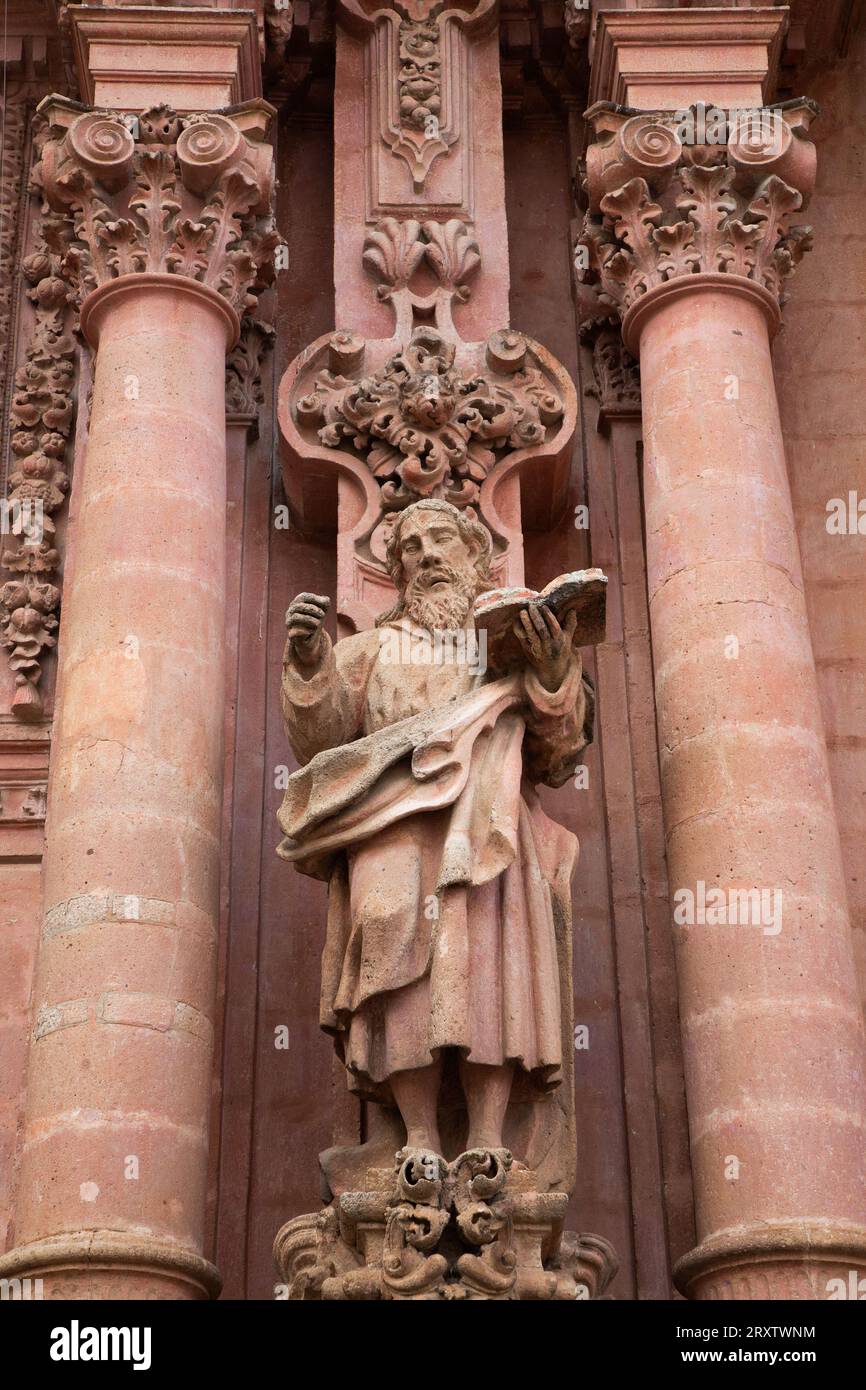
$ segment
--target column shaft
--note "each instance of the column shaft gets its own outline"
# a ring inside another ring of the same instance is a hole
[[[866,1260],[866,1211],[864,1045],[838,836],[771,360],[768,327],[778,312],[762,287],[732,276],[700,275],[662,285],[634,305],[624,324],[627,344],[640,350],[644,429],[647,550],[667,851],[675,911],[680,996],[699,1245],[679,1266],[680,1287],[696,1297],[826,1297],[826,1281]],[[727,904],[718,926],[700,905],[712,889],[720,889]]]
[[[45,916],[36,987],[26,1135],[19,1189],[18,1261],[52,1278],[55,1297],[196,1297],[215,1288],[215,1272],[202,1258],[218,907],[224,677],[226,462],[223,379],[226,344],[238,328],[235,314],[215,292],[175,275],[129,275],[101,287],[83,304],[82,326],[98,352],[72,584],[65,591],[58,710],[52,755],[45,875]]]

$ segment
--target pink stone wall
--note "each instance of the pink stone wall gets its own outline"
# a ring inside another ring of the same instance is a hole
[[[866,1000],[866,874],[863,859],[866,836],[866,447],[866,73],[866,31],[861,24],[845,60],[802,68],[798,85],[823,108],[812,130],[818,150],[818,182],[806,219],[814,229],[814,249],[802,263],[794,280],[774,353],[782,421],[803,566],[807,600],[857,954]],[[864,504],[863,534],[829,534],[826,528],[828,500],[848,497],[852,490]]]

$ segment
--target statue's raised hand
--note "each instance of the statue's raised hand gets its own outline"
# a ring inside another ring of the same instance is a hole
[[[321,658],[323,625],[330,603],[330,597],[301,592],[292,601],[286,613],[286,625],[294,656],[301,665],[316,665]]]

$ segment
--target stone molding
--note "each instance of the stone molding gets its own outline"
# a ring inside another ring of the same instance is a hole
[[[773,93],[788,22],[788,9],[769,6],[750,8],[740,7],[697,9],[668,8],[609,11],[598,14],[593,36],[590,105],[602,100],[646,109],[669,103],[675,110],[689,105],[698,89],[716,103],[737,107],[751,107],[765,103]]]
[[[103,1298],[124,1297],[123,1287],[135,1280],[151,1287],[139,1296],[168,1297],[166,1280],[174,1280],[182,1296],[201,1300],[218,1298],[223,1280],[215,1266],[198,1254],[166,1240],[136,1232],[109,1230],[86,1230],[79,1232],[66,1232],[14,1248],[0,1256],[0,1278],[42,1277],[51,1279],[53,1298],[79,1298],[87,1296],[79,1285],[91,1287],[95,1276],[102,1276]]]
[[[68,30],[83,101],[89,105],[137,111],[151,103],[166,100],[181,112],[220,108],[262,96],[259,24],[255,6],[240,11],[203,7],[188,8],[69,5],[66,10]]]
[[[673,1271],[676,1288],[689,1299],[827,1299],[826,1282],[834,1277],[846,1280],[851,1269],[861,1274],[866,1266],[866,1227],[853,1222],[804,1219],[798,1222],[767,1220],[716,1233],[681,1258]]]

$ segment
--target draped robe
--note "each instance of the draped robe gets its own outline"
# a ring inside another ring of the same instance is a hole
[[[562,931],[570,935],[570,881],[577,855],[577,838],[545,816],[533,787],[538,781],[559,787],[571,776],[592,729],[592,688],[573,663],[557,692],[544,689],[530,668],[497,678],[479,676],[468,663],[409,643],[425,633],[407,618],[331,643],[324,633],[324,659],[307,680],[287,643],[281,693],[287,734],[302,767],[290,777],[278,818],[285,837],[277,852],[303,872],[329,881],[329,912],[322,970],[320,1024],[335,1037],[354,1091],[366,1098],[393,1103],[388,1080],[395,1072],[429,1065],[442,1050],[456,1049],[476,1063],[516,1063],[516,1080],[536,1095],[559,1084],[563,1067]],[[394,645],[392,628],[410,640]]]

